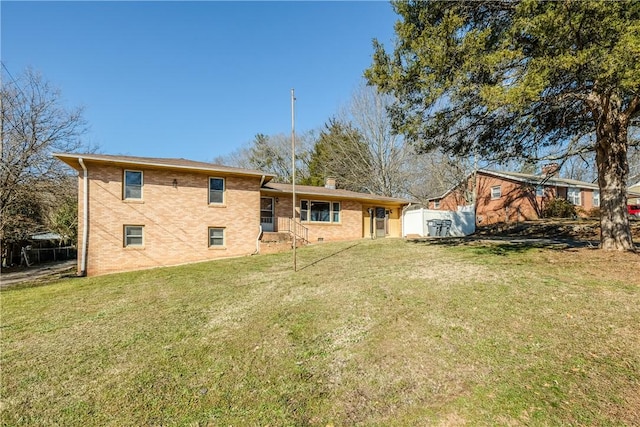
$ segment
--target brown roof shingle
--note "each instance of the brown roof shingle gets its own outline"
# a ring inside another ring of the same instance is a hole
[[[374,194],[362,193],[341,189],[334,189],[316,186],[296,185],[296,194],[302,196],[320,196],[337,198],[342,199],[361,200],[365,201],[407,204],[413,202],[407,199],[379,196]],[[262,189],[275,193],[292,194],[292,184],[276,183],[271,182],[264,185]]]
[[[179,158],[165,158],[143,157],[115,155],[72,153],[55,153],[52,155],[77,170],[81,169],[78,163],[78,159],[80,159],[102,163],[110,163],[124,165],[149,166],[161,168],[189,170],[195,171],[216,172],[247,176],[264,176],[267,182],[275,177],[275,175],[256,170],[233,167],[204,162],[195,161]]]

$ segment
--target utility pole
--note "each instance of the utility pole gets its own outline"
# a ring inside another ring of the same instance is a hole
[[[292,212],[293,234],[293,269],[295,273],[297,270],[297,260],[296,256],[297,238],[296,206],[296,199],[295,184],[296,176],[295,147],[295,98],[294,89],[291,89],[291,114],[292,126],[291,130],[292,150],[292,199]]]

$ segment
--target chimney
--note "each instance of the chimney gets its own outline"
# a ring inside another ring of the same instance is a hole
[[[544,165],[542,168],[542,174],[547,177],[552,176],[558,175],[559,171],[560,168],[558,163],[551,163]]]
[[[325,180],[325,188],[330,189],[336,189],[336,180],[335,178],[327,177]]]

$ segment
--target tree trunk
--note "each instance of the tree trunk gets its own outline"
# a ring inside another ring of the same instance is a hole
[[[621,114],[606,103],[596,122],[596,160],[598,172],[598,181],[600,189],[600,247],[605,250],[621,250],[635,251],[628,216],[626,196],[627,196],[627,179],[629,172],[627,154],[627,125]]]

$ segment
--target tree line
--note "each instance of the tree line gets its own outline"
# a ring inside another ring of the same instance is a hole
[[[459,157],[439,151],[420,152],[401,135],[393,130],[388,110],[393,101],[391,96],[379,93],[374,88],[363,84],[354,91],[349,102],[320,128],[303,132],[296,136],[296,184],[322,186],[327,178],[335,178],[337,188],[392,197],[402,197],[424,201],[429,196],[439,194],[455,185],[471,170],[472,162],[466,157]],[[217,163],[266,171],[276,175],[275,181],[289,183],[292,177],[291,136],[286,134],[265,135],[259,132],[254,139],[227,155],[216,157],[213,161]]]
[[[0,96],[0,235],[3,266],[7,266],[10,246],[29,240],[34,233],[50,230],[61,235],[68,243],[75,243],[77,236],[77,183],[75,177],[71,177],[67,168],[51,156],[54,151],[69,152],[79,150],[84,146],[81,137],[86,130],[86,122],[82,115],[82,109],[70,109],[65,106],[60,92],[35,71],[29,69],[15,79],[3,65],[3,80]]]

